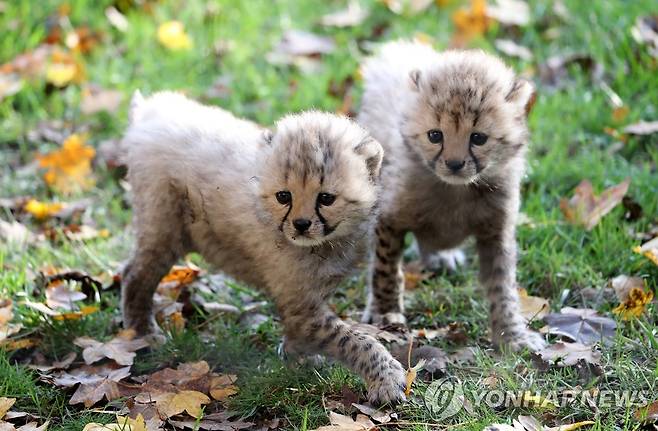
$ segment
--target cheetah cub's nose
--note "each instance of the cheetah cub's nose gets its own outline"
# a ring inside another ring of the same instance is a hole
[[[312,223],[311,221],[307,219],[300,218],[298,219],[293,220],[293,225],[295,228],[299,233],[303,233],[307,231],[310,227]]]
[[[454,173],[458,172],[460,170],[464,167],[466,161],[462,160],[446,160],[445,163],[448,168]]]

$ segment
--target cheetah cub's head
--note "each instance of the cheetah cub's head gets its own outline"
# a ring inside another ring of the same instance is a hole
[[[273,223],[292,244],[303,246],[315,246],[356,232],[372,220],[378,195],[378,179],[384,150],[367,132],[349,119],[319,112],[307,112],[302,114],[286,116],[279,121],[271,138],[271,148],[260,180],[261,194],[264,209],[271,214]]]
[[[401,128],[406,143],[419,153],[429,168],[443,181],[452,184],[470,184],[485,183],[488,176],[504,175],[510,161],[523,156],[528,137],[526,117],[534,99],[534,90],[529,82],[519,78],[499,59],[480,51],[448,51],[440,54],[440,59],[421,70],[415,70],[410,73],[409,84],[412,89]]]

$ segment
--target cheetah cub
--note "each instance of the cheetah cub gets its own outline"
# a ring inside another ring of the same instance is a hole
[[[159,281],[177,259],[189,252],[198,252],[225,273],[245,283],[264,290],[274,299],[284,327],[288,351],[325,354],[338,360],[362,376],[366,382],[371,402],[396,402],[404,399],[405,371],[381,343],[340,320],[327,304],[327,298],[367,252],[369,237],[375,223],[379,175],[383,151],[380,145],[363,129],[348,119],[317,112],[286,116],[278,122],[273,133],[220,109],[203,106],[178,94],[164,92],[145,99],[136,93],[131,108],[131,122],[124,138],[127,153],[128,177],[133,189],[134,226],[136,233],[136,247],[124,271],[122,297],[123,326],[145,333],[158,332],[153,316],[152,296]]]
[[[384,147],[386,154],[382,171],[382,200],[376,233],[377,239],[370,273],[368,305],[364,315],[364,321],[405,322],[403,311],[403,273],[401,264],[405,232],[413,232],[425,262],[439,251],[453,261],[461,259],[455,249],[468,237],[475,236],[480,263],[480,280],[486,291],[490,304],[491,335],[495,346],[506,345],[517,351],[526,348],[538,351],[544,344],[542,336],[529,330],[520,312],[515,278],[516,266],[515,224],[519,208],[521,179],[525,163],[524,156],[529,135],[526,122],[527,112],[532,103],[534,91],[530,83],[519,78],[499,59],[480,51],[450,51],[438,53],[428,46],[409,42],[393,42],[384,46],[380,54],[368,60],[363,69],[365,88],[359,120]]]

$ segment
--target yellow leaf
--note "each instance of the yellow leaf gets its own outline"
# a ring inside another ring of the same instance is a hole
[[[60,149],[44,155],[36,156],[40,167],[47,169],[44,175],[44,179],[48,185],[60,192],[67,194],[80,191],[88,188],[94,184],[91,174],[91,161],[95,155],[95,150],[92,146],[85,145],[85,137],[78,134],[73,134],[66,139]]]
[[[81,62],[68,52],[61,50],[54,50],[51,56],[50,61],[46,69],[46,81],[58,87],[64,87],[72,82],[79,83],[83,81],[85,77],[85,73],[84,68]]]
[[[157,36],[160,43],[168,49],[175,51],[180,50],[189,50],[192,46],[192,42],[190,38],[186,33],[183,24],[178,21],[168,21],[160,25],[157,32]]]
[[[613,313],[619,315],[624,320],[629,320],[640,317],[644,312],[646,305],[653,301],[654,292],[648,289],[646,291],[637,287],[633,287],[628,294],[628,298],[613,310]]]
[[[471,0],[471,4],[470,8],[460,8],[452,14],[452,19],[456,29],[455,38],[455,44],[463,44],[478,36],[483,35],[488,29],[492,20],[486,15],[486,0]]]
[[[0,343],[3,349],[7,351],[12,351],[16,350],[29,348],[34,346],[38,344],[36,339],[29,338],[25,338],[17,340],[6,340]]]
[[[16,400],[16,398],[14,398],[0,397],[0,419],[4,417],[8,410],[12,407]]]
[[[192,416],[196,418],[200,417],[202,412],[201,405],[210,403],[210,398],[201,392],[188,390],[184,390],[177,393],[164,393],[156,396],[154,395],[158,409],[161,413],[169,417],[179,414],[185,411]]]
[[[658,265],[658,237],[656,237],[651,240],[643,244],[644,245],[634,247],[633,250],[636,253],[641,254],[647,258],[651,261],[656,265]]]
[[[78,320],[87,315],[92,314],[98,311],[100,309],[96,306],[83,306],[79,311],[67,312],[59,314],[52,316],[54,320],[60,321],[69,320]]]
[[[521,313],[527,320],[536,319],[540,319],[547,315],[550,309],[549,300],[539,297],[528,295],[526,289],[518,289]]]
[[[180,333],[185,329],[186,320],[183,316],[181,311],[176,311],[168,316],[167,315],[163,323],[164,329],[170,332],[176,333]]]
[[[89,423],[84,426],[83,431],[147,431],[146,423],[141,413],[134,419],[128,417],[116,416],[116,423],[105,424],[95,423]]]
[[[38,220],[43,220],[51,217],[55,215],[65,207],[64,203],[55,202],[51,203],[41,202],[34,199],[31,199],[24,205],[23,210],[31,214]]]
[[[196,279],[201,269],[191,264],[187,266],[175,266],[171,269],[169,273],[163,277],[160,283],[164,283],[175,282],[181,285],[185,285],[190,283]]]
[[[408,368],[406,374],[406,379],[405,396],[409,396],[411,392],[411,387],[417,376],[417,372],[424,366],[426,361],[424,359],[420,359],[417,364],[413,367]]]
[[[530,391],[525,391],[523,395],[523,399],[528,407],[531,407],[550,410],[558,407],[558,405],[554,402],[537,394],[534,394]]]

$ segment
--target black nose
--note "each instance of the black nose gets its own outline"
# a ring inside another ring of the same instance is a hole
[[[457,172],[464,167],[466,161],[462,160],[446,160],[445,163],[448,168],[454,173]]]
[[[307,231],[310,227],[312,223],[311,221],[307,219],[300,218],[298,219],[293,220],[293,225],[298,232],[303,233]]]

